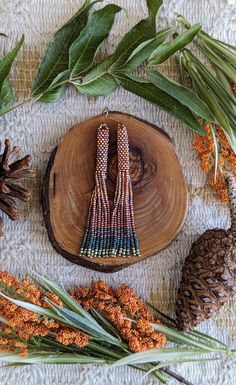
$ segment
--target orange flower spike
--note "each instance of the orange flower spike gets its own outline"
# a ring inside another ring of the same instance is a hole
[[[111,294],[111,289],[106,282],[105,282],[101,280],[100,281],[96,281],[92,284],[91,288],[93,292],[103,291],[103,292]]]
[[[137,328],[140,333],[144,333],[148,335],[151,335],[154,331],[154,330],[150,322],[142,318],[140,318],[137,322],[136,327],[137,325]]]
[[[50,294],[48,296],[51,301],[57,305],[62,307],[63,305],[63,303],[56,294],[52,293],[48,293]]]
[[[61,327],[56,337],[56,340],[60,343],[64,345],[76,344],[77,346],[84,347],[88,344],[89,340],[89,337],[81,332],[80,331],[76,331],[72,329],[65,327]]]
[[[0,283],[1,281],[7,285],[7,286],[12,287],[17,289],[19,286],[19,284],[15,278],[11,275],[9,273],[0,271]]]
[[[81,299],[86,297],[86,295],[87,297],[89,293],[89,289],[87,288],[80,288],[75,291],[75,296],[77,299]]]

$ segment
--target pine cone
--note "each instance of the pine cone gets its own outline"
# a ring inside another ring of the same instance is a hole
[[[182,278],[178,292],[176,308],[176,317],[178,328],[185,331],[193,330],[196,326],[204,320],[209,318],[236,293],[236,181],[232,176],[228,180],[230,202],[231,218],[232,224],[229,230],[219,229],[208,230],[194,243],[186,260],[182,272]]]
[[[31,199],[31,193],[22,187],[19,180],[29,177],[35,177],[35,172],[29,168],[29,164],[31,160],[30,155],[27,155],[21,159],[9,164],[10,161],[13,160],[20,151],[20,148],[16,146],[11,149],[11,145],[8,139],[5,142],[5,146],[4,151],[2,155],[0,155],[0,209],[8,215],[11,220],[18,220],[20,216],[18,208],[16,206],[15,201],[11,198],[16,198],[26,202]],[[2,220],[0,217],[0,236],[4,235],[3,234],[2,230],[3,226]],[[0,151],[1,149],[1,141],[0,143]]]

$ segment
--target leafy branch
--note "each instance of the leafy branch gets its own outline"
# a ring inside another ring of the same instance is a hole
[[[94,3],[87,0],[75,16],[56,32],[54,41],[50,43],[45,53],[32,87],[32,95],[35,100],[48,103],[58,101],[68,84],[72,84],[82,95],[95,97],[108,95],[120,86],[133,93],[149,101],[186,124],[194,130],[203,133],[203,128],[195,115],[199,113],[200,117],[205,118],[211,116],[210,112],[206,105],[193,92],[187,103],[188,95],[184,101],[180,98],[184,91],[180,92],[178,86],[173,83],[172,88],[172,94],[169,93],[150,78],[147,82],[144,76],[133,76],[136,70],[145,64],[159,49],[167,55],[176,51],[171,42],[165,42],[166,38],[176,32],[176,28],[171,28],[156,32],[156,19],[164,0],[146,0],[148,11],[148,17],[137,23],[121,40],[112,54],[99,61],[97,55],[101,44],[108,36],[111,30],[117,13],[121,11],[121,8],[113,4],[108,5],[96,11],[89,12]],[[178,38],[178,48],[184,44],[188,44],[201,31],[201,25],[197,24]],[[168,53],[164,44],[168,44]]]

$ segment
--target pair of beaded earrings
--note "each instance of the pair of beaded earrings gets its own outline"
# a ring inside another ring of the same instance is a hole
[[[119,124],[117,130],[118,171],[113,211],[110,207],[106,185],[108,156],[109,136],[109,127],[105,124],[101,124],[97,133],[97,158],[96,163],[95,186],[92,195],[88,213],[87,226],[80,251],[80,255],[86,257],[114,257],[119,256],[121,257],[140,256],[138,241],[136,234],[134,221],[133,198],[132,187],[129,170],[129,145],[127,129],[123,124]]]

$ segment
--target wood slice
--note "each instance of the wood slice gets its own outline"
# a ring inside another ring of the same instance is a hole
[[[51,155],[44,180],[42,199],[44,217],[50,241],[55,249],[63,256],[70,261],[95,270],[106,272],[114,272],[119,270],[155,254],[164,248],[175,238],[182,228],[186,215],[188,198],[186,186],[183,174],[170,138],[166,133],[154,125],[128,115],[115,112],[110,112],[107,116],[103,114],[80,123],[72,128],[66,133],[61,142]],[[100,124],[106,122],[110,128],[109,160],[107,185],[109,198],[112,204],[115,188],[117,169],[116,136],[117,123],[121,122],[127,127],[130,145],[130,170],[133,188],[134,198],[135,221],[140,247],[141,257],[91,258],[80,257],[79,253],[82,240],[86,227],[87,214],[94,183],[96,156],[96,145],[97,129]]]

